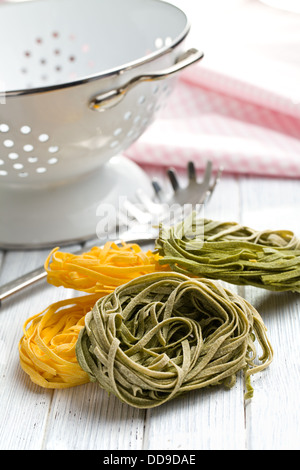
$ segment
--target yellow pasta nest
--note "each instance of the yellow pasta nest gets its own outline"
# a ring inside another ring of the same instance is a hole
[[[109,293],[116,287],[125,283],[141,275],[164,269],[158,262],[161,257],[150,250],[144,252],[140,246],[136,244],[128,244],[124,243],[120,246],[112,242],[107,242],[103,248],[99,247],[94,247],[89,251],[79,255],[61,252],[56,247],[48,256],[45,263],[45,269],[48,274],[47,279],[49,283],[55,286],[62,286],[90,293],[98,293],[102,295]]]
[[[30,377],[34,383],[45,388],[66,388],[85,383],[89,381],[88,375],[82,370],[78,364],[75,353],[75,347],[79,332],[84,325],[84,319],[86,314],[93,306],[96,301],[99,297],[92,294],[72,299],[56,302],[40,313],[28,319],[25,323],[23,329],[23,336],[19,343],[19,354],[21,367]]]
[[[79,255],[61,252],[56,248],[50,253],[46,260],[45,265],[48,275],[48,282],[56,286],[60,286],[86,292],[84,296],[56,302],[40,313],[33,316],[26,321],[23,328],[23,336],[19,343],[19,353],[21,367],[30,377],[33,382],[45,388],[66,388],[81,384],[89,381],[88,375],[79,367],[75,352],[75,346],[79,332],[84,325],[84,318],[87,312],[91,310],[97,300],[103,296],[114,291],[116,287],[143,274],[154,272],[158,267],[159,255],[155,255],[150,251],[144,252],[138,244],[123,244],[119,246],[109,241],[103,248],[94,247],[89,251]]]

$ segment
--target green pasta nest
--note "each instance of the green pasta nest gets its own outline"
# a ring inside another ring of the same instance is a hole
[[[291,231],[285,230],[274,231],[270,230],[258,231],[234,222],[221,222],[198,217],[196,213],[192,213],[187,219],[172,227],[161,225],[158,239],[156,241],[156,248],[162,257],[159,263],[169,265],[171,270],[188,275],[220,280],[237,285],[250,285],[274,291],[285,291],[300,292],[300,241]]]
[[[246,397],[252,396],[252,388],[250,384],[250,375],[267,367],[272,360],[273,352],[266,335],[266,328],[259,314],[247,301],[218,284],[206,279],[196,279],[174,272],[160,272],[142,276],[116,288],[114,292],[98,300],[91,312],[86,315],[84,328],[80,332],[76,347],[76,353],[79,364],[89,375],[91,381],[96,381],[104,389],[118,397],[121,401],[138,408],[149,408],[158,406],[186,392],[214,385],[223,385],[230,388],[234,385],[239,371],[244,370],[246,379],[247,390]],[[263,352],[258,360],[255,345],[257,339]]]

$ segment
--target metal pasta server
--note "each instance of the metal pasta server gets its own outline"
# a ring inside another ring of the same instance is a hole
[[[98,219],[98,211],[102,204],[116,205],[120,196],[132,197],[139,186],[152,195],[153,188],[145,173],[134,163],[121,155],[149,126],[166,100],[176,81],[177,72],[200,60],[204,54],[195,49],[185,50],[185,40],[191,27],[185,14],[175,6],[159,0],[84,0],[39,0],[2,4],[0,8],[0,61],[1,65],[0,88],[0,248],[37,248],[68,244],[93,238]]]
[[[188,176],[189,178],[188,183],[184,188],[180,185],[175,171],[169,167],[167,173],[174,190],[172,196],[166,194],[155,177],[152,182],[156,195],[160,201],[168,201],[167,205],[161,202],[155,202],[146,195],[143,190],[137,191],[137,195],[142,205],[139,207],[128,199],[126,202],[126,208],[127,214],[126,223],[131,220],[130,225],[123,227],[118,227],[118,234],[120,237],[118,240],[113,237],[115,244],[121,244],[123,240],[128,243],[133,243],[152,242],[157,239],[159,232],[156,221],[159,220],[162,222],[171,215],[169,209],[174,204],[179,210],[177,214],[173,213],[175,220],[179,221],[184,214],[183,205],[186,204],[190,207],[196,208],[208,202],[214,191],[221,177],[222,168],[219,169],[211,182],[212,166],[212,161],[207,161],[203,179],[198,181],[194,164],[193,162],[189,162],[187,166]],[[41,280],[46,279],[47,273],[43,266],[42,266],[0,287],[0,307],[2,301],[10,297],[25,288]],[[88,248],[83,248],[73,254],[80,254],[85,252]]]

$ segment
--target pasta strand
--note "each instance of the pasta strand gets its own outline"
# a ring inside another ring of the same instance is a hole
[[[158,406],[188,391],[221,384],[232,388],[239,371],[244,371],[247,389],[246,398],[252,397],[253,392],[249,376],[267,367],[273,359],[273,351],[266,334],[266,328],[258,312],[245,300],[216,283],[206,279],[193,279],[185,275],[173,272],[157,272],[144,275],[117,288],[110,294],[98,300],[92,310],[86,314],[84,328],[80,331],[76,347],[77,362],[89,376],[91,381],[97,382],[102,388],[118,397],[121,401],[138,408],[150,408]],[[253,364],[256,357],[255,336],[264,350],[259,364]]]

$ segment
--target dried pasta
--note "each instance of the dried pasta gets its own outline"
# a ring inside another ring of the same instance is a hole
[[[19,342],[19,350],[20,364],[22,368],[30,377],[34,383],[44,388],[58,389],[59,388],[67,388],[85,383],[89,381],[88,375],[82,370],[77,361],[75,351],[75,347],[79,332],[84,325],[84,318],[86,314],[92,308],[99,296],[93,294],[82,296],[71,299],[59,301],[54,303],[40,313],[31,317],[24,323],[23,330],[23,335]]]
[[[193,213],[190,217],[176,226],[168,227],[161,225],[159,236],[156,242],[156,248],[161,256],[161,263],[168,264],[171,270],[192,276],[197,276],[220,280],[239,285],[250,285],[275,291],[285,291],[300,292],[300,240],[289,230],[268,230],[258,231],[241,225],[235,222],[222,222],[199,218]]]
[[[140,275],[152,272],[158,269],[162,269],[158,263],[160,256],[150,250],[146,252],[137,244],[130,244],[124,243],[120,246],[112,242],[107,242],[102,248],[95,246],[88,251],[79,255],[62,252],[57,248],[51,251],[45,262],[45,269],[47,272],[47,282],[56,286],[61,286],[89,293],[98,293],[102,295],[109,293],[116,287]]]

